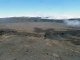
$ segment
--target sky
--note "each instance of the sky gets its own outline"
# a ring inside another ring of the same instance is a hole
[[[29,16],[36,17],[34,16],[40,17],[38,16],[44,17],[49,16],[47,17],[54,18],[79,18],[80,16],[80,0],[0,0],[0,17],[12,17],[16,16],[14,17],[21,16]]]

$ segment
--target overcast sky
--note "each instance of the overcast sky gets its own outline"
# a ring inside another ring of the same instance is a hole
[[[50,16],[52,18],[69,18],[73,17],[74,18],[75,17],[77,17],[75,18],[80,17],[80,0],[0,0],[0,17],[4,17],[15,16]]]

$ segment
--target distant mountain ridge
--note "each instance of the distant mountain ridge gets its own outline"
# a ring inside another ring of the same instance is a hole
[[[50,19],[38,17],[10,17],[6,18],[0,18],[0,23],[12,23],[25,22],[57,22],[62,23],[64,19]],[[67,19],[70,20],[76,20],[74,19],[79,20],[80,20],[80,18],[75,18],[71,19]]]

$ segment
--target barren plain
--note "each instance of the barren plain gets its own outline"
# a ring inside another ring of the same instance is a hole
[[[19,22],[17,23],[1,23],[0,26],[0,60],[80,60],[80,29],[78,28],[73,27],[75,28],[73,28],[68,26],[64,23],[54,22]]]

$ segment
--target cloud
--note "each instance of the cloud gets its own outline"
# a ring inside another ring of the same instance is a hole
[[[39,12],[32,14],[29,16],[36,17],[42,17],[43,18],[48,17],[48,19],[63,19],[76,18],[80,18],[80,15],[76,16],[78,15],[62,15],[58,14],[54,15],[55,14],[51,15],[46,14]]]
[[[53,15],[41,13],[42,12],[35,12],[37,13],[28,14],[16,15],[3,16],[0,16],[0,18],[9,17],[19,17],[23,16],[28,17],[40,17],[44,18],[48,17],[48,19],[63,19],[76,18],[80,18],[80,15],[76,16],[78,15],[62,15],[58,14],[54,15],[53,13]]]
[[[67,26],[76,27],[80,27],[80,21],[76,20],[63,20],[65,24],[69,25]]]

